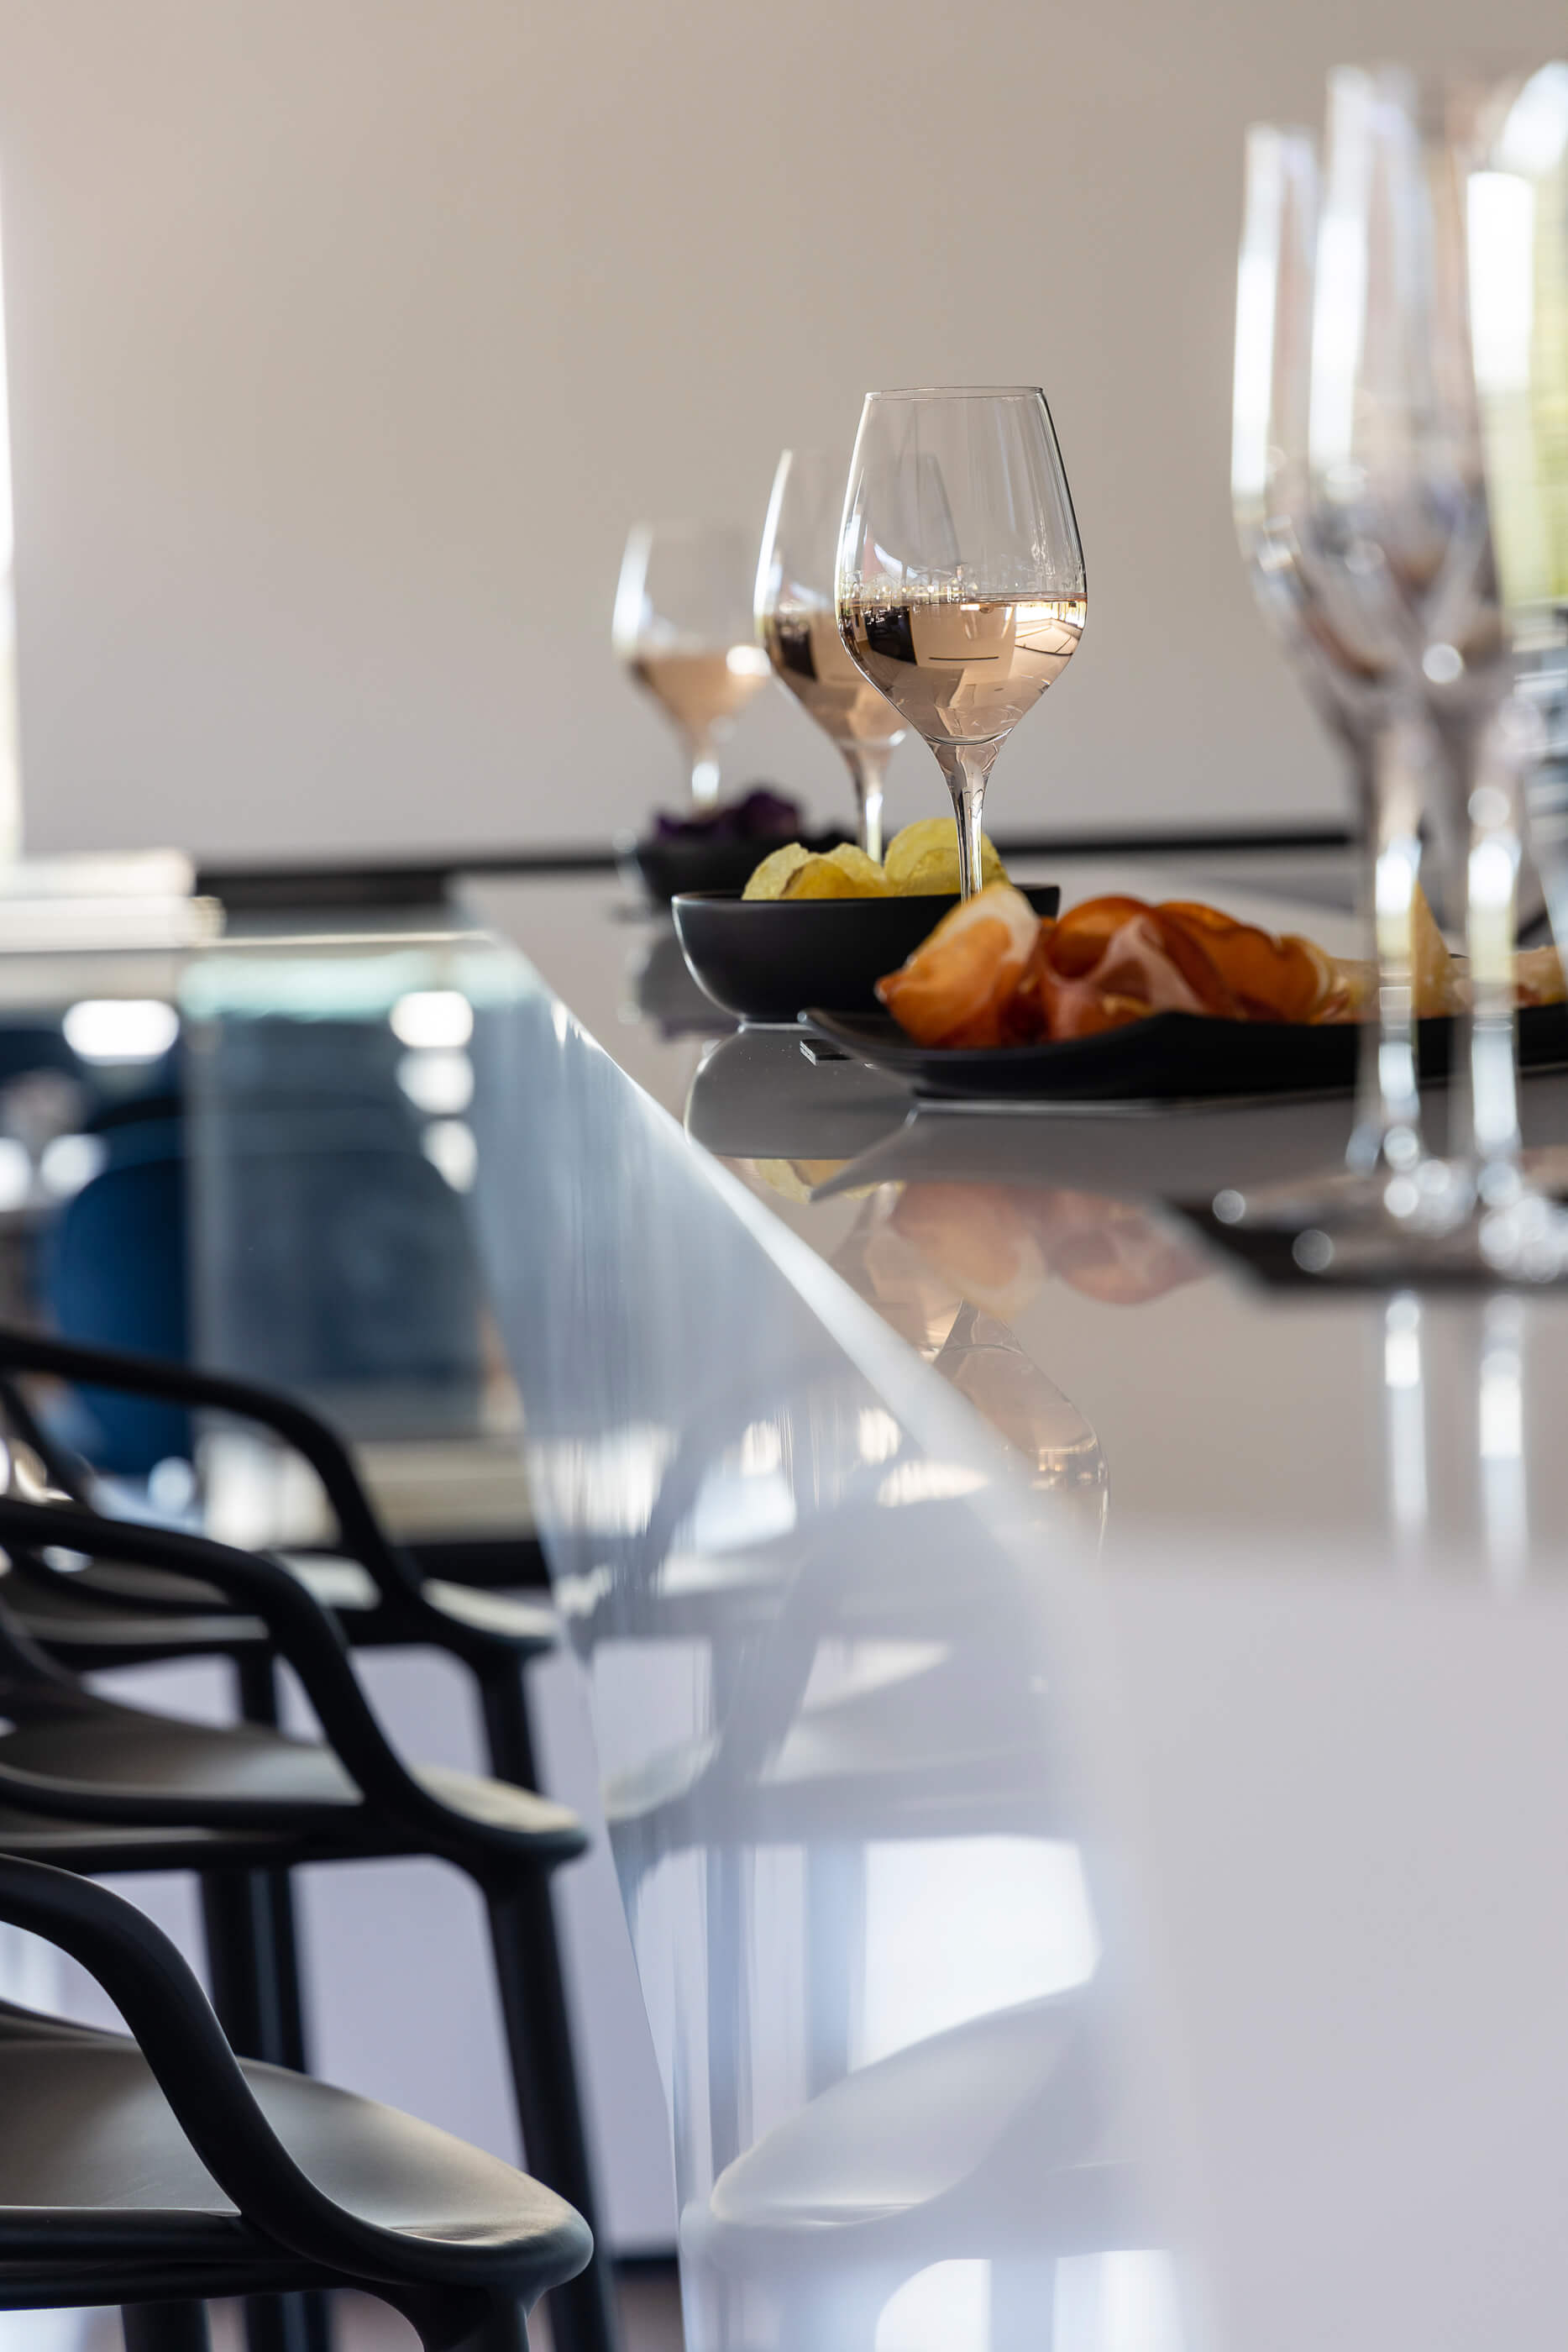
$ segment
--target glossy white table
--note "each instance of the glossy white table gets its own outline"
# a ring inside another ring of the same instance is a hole
[[[523,1391],[534,1503],[591,1687],[617,1864],[674,2124],[688,2331],[696,2352],[844,2344],[876,2352],[1035,2345],[1069,2352],[1560,2346],[1568,2319],[1568,1897],[1556,1851],[1568,1780],[1563,1389],[1568,1303],[1270,1295],[1207,1259],[1152,1202],[1333,1153],[1343,1104],[1094,1118],[921,1116],[853,1066],[808,1066],[789,1037],[664,1035],[636,998],[681,1018],[675,985],[638,971],[659,938],[592,884],[486,889],[476,905],[529,960],[488,964],[476,1036],[477,1209],[494,1307]],[[1568,1134],[1568,1091],[1551,1079],[1530,1087],[1533,1133]]]

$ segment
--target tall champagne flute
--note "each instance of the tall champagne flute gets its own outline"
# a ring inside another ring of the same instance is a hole
[[[1414,1024],[1411,925],[1422,809],[1430,798],[1437,748],[1422,719],[1419,692],[1360,625],[1346,631],[1315,562],[1316,515],[1308,438],[1322,194],[1315,138],[1303,129],[1256,124],[1247,132],[1244,216],[1239,263],[1232,436],[1232,501],[1239,535],[1259,603],[1345,761],[1365,855],[1360,891],[1377,974],[1375,1015],[1361,1024],[1356,1115],[1343,1171],[1245,1195],[1228,1188],[1216,1199],[1217,1213],[1227,1220],[1303,1226],[1382,1217],[1384,1186],[1391,1175],[1409,1174],[1423,1160]]]
[[[1568,747],[1568,61],[1561,58],[1490,86],[1461,83],[1450,99],[1450,135],[1462,178],[1462,233],[1469,298],[1469,340],[1499,602],[1511,645],[1511,692],[1480,740],[1470,806],[1470,951],[1476,994],[1472,1050],[1473,1150],[1483,1253],[1495,1264],[1545,1276],[1568,1269],[1568,1223],[1528,1179],[1521,1150],[1515,1074],[1511,966],[1520,826],[1525,803],[1538,818],[1531,845],[1546,887],[1559,949],[1568,938],[1568,866],[1561,837],[1561,790]]]
[[[619,580],[612,628],[613,648],[632,677],[655,698],[681,738],[689,759],[692,803],[698,810],[716,805],[720,783],[719,751],[741,709],[760,691],[768,675],[768,658],[755,644],[752,613],[754,541],[741,527],[682,522],[664,525],[638,524],[629,534]]]
[[[1522,766],[1527,756],[1493,535],[1473,326],[1496,294],[1492,280],[1531,266],[1520,214],[1507,205],[1479,241],[1472,194],[1477,131],[1491,108],[1487,88],[1466,77],[1420,79],[1399,68],[1339,69],[1330,79],[1331,179],[1321,235],[1310,448],[1318,552],[1348,634],[1384,651],[1391,676],[1413,685],[1444,746],[1441,775],[1469,840],[1464,887],[1476,1017],[1465,1029],[1469,1081],[1459,1148],[1441,1161],[1427,1156],[1385,1188],[1385,1207],[1451,1264],[1472,1262],[1539,1276],[1568,1265],[1568,1219],[1526,1183],[1520,1150],[1513,984]]]
[[[1489,244],[1512,219],[1516,267],[1503,272],[1473,268],[1474,345],[1494,538],[1514,652],[1517,695],[1536,719],[1542,754],[1526,781],[1531,850],[1545,887],[1557,941],[1568,943],[1568,60],[1559,58],[1502,87],[1477,141],[1468,194],[1471,246]]]
[[[882,858],[883,782],[888,761],[906,732],[895,709],[853,663],[840,635],[835,606],[835,566],[843,495],[843,472],[818,451],[784,451],[777,468],[757,573],[755,605],[756,626],[777,675],[833,741],[848,766],[855,794],[861,845],[872,858]]]
[[[966,899],[980,887],[982,806],[991,766],[1013,728],[1061,674],[1080,641],[1086,613],[1086,573],[1071,496],[1044,394],[1036,387],[895,390],[867,395],[856,440],[839,541],[836,594],[840,632],[858,668],[932,748],[949,788],[957,824],[961,893]]]

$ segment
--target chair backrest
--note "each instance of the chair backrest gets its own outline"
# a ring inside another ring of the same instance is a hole
[[[45,1246],[43,1291],[51,1318],[61,1333],[86,1343],[186,1361],[190,1352],[186,1181],[183,1120],[167,1115],[116,1121],[102,1131],[108,1156],[102,1170],[67,1203]],[[164,1458],[191,1454],[191,1416],[178,1404],[99,1389],[81,1389],[61,1434],[98,1467],[111,1474],[142,1476]]]
[[[221,1038],[194,1108],[167,1097],[120,1108],[96,1123],[107,1156],[101,1170],[66,1204],[46,1245],[40,1287],[57,1330],[70,1339],[183,1362],[199,1341],[201,1360],[306,1394],[412,1390],[461,1423],[471,1420],[482,1386],[481,1285],[461,1202],[420,1148],[420,1130],[392,1077],[358,1040],[359,1024],[237,1024],[245,1036]],[[163,1457],[191,1454],[191,1420],[180,1408],[91,1391],[63,1434],[100,1470],[143,1476]],[[312,1032],[348,1026],[356,1045],[350,1060]],[[283,1026],[283,1042],[248,1034]]]

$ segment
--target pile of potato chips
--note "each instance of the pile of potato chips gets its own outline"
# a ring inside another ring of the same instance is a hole
[[[932,818],[907,825],[894,837],[880,866],[858,847],[845,844],[825,854],[812,853],[797,841],[777,849],[759,863],[742,893],[748,901],[956,895],[959,886],[957,835],[953,818]],[[982,881],[986,885],[1008,879],[1000,859],[988,839],[983,842]]]

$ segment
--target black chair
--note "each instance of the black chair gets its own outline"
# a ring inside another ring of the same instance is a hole
[[[402,2114],[269,2067],[238,2063],[193,1975],[170,1942],[133,1907],[89,1882],[25,1860],[0,1859],[0,1919],[38,1934],[84,1966],[118,2006],[134,2040],[0,2006],[0,2308],[121,2305],[127,2352],[205,2352],[205,2298],[359,2286],[402,2312],[432,2352],[525,2352],[527,2313],[539,2294],[580,2273],[592,2245],[583,2219],[558,2196],[508,2166]]]
[[[558,1622],[548,1605],[479,1586],[423,1575],[410,1553],[387,1537],[343,1444],[328,1424],[292,1398],[253,1383],[156,1359],[82,1346],[0,1326],[0,1407],[14,1431],[38,1453],[52,1483],[82,1507],[97,1507],[93,1470],[59,1444],[16,1385],[19,1378],[37,1374],[89,1390],[113,1391],[184,1412],[206,1411],[253,1423],[285,1441],[317,1474],[337,1523],[335,1546],[329,1554],[292,1554],[286,1563],[338,1619],[351,1646],[432,1646],[460,1657],[476,1677],[491,1770],[528,1788],[538,1782],[524,1670],[559,1642]],[[214,1640],[212,1625],[154,1628],[128,1615],[127,1604],[165,1616],[212,1619],[214,1595],[196,1583],[107,1566],[63,1579],[36,1562],[29,1575],[54,1605],[55,1623],[36,1627],[43,1643],[84,1669],[225,1651],[252,1664],[241,1676],[243,1710],[254,1719],[276,1723],[276,1696],[258,1660],[256,1627],[235,1624],[226,1639]],[[538,1541],[524,1533],[516,1538],[518,1575],[543,1580]],[[122,1622],[114,1633],[81,1610],[81,1602],[108,1602]],[[14,1604],[24,1622],[33,1623],[39,1603],[21,1593]]]
[[[294,1575],[270,1559],[165,1528],[105,1519],[73,1504],[0,1498],[0,1543],[15,1563],[62,1547],[93,1564],[161,1570],[192,1582],[264,1624],[269,1644],[296,1669],[330,1746],[300,1741],[262,1724],[214,1727],[172,1719],[98,1697],[51,1660],[0,1605],[0,1852],[61,1862],[80,1872],[187,1868],[201,1873],[218,2002],[258,2030],[277,1990],[269,1979],[267,1924],[254,1909],[256,1893],[303,1864],[392,1854],[434,1855],[467,1874],[487,1907],[517,2107],[529,2164],[591,2221],[593,2192],[548,1882],[550,1870],[583,1851],[586,1837],[572,1814],[520,1787],[437,1768],[406,1768],[387,1742],[355,1678],[342,1633]],[[582,2352],[607,2352],[614,2339],[604,2263],[596,2259],[551,2306],[558,2340]]]
[[[53,1485],[82,1507],[97,1507],[97,1471],[60,1443],[21,1389],[20,1377],[40,1374],[91,1391],[124,1393],[163,1413],[205,1409],[257,1424],[289,1444],[316,1472],[338,1524],[331,1551],[287,1555],[283,1563],[336,1618],[351,1647],[434,1646],[460,1658],[475,1676],[489,1765],[496,1778],[528,1789],[538,1782],[525,1670],[558,1645],[559,1626],[549,1603],[423,1574],[413,1555],[387,1538],[343,1444],[327,1423],[288,1396],[225,1376],[0,1327],[0,1412],[10,1434],[34,1450]],[[276,1727],[278,1702],[273,1650],[265,1622],[225,1607],[221,1594],[186,1576],[112,1559],[63,1574],[38,1550],[16,1549],[5,1595],[15,1622],[55,1659],[81,1673],[215,1654],[231,1660],[243,1718]],[[301,1996],[292,1888],[286,1870],[264,1874],[215,1873],[202,1882],[209,1957],[220,2019],[241,2053],[308,2072],[309,2056]],[[556,1920],[547,1889],[534,1931],[545,1940],[542,1966],[561,1973]],[[520,1571],[539,1575],[538,1541],[525,1533],[509,1545]]]

